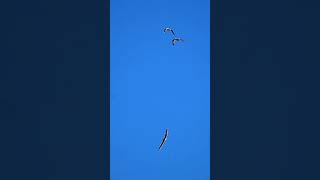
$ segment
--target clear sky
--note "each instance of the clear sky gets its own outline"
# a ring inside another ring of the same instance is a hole
[[[111,0],[110,50],[111,56],[110,62],[111,84],[110,94],[111,98],[110,103],[111,108],[110,129],[110,166],[111,180],[126,180],[130,179],[145,180],[175,180],[179,179],[188,180],[209,180],[210,170],[210,59],[210,0],[205,0]],[[171,45],[172,34],[163,32],[164,27],[172,27],[177,35],[186,41],[178,42],[175,47]],[[166,128],[170,129],[168,139],[162,150],[157,151],[160,144]]]

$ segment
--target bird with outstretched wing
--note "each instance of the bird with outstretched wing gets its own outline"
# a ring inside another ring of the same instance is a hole
[[[166,141],[168,136],[168,129],[166,129],[165,134],[160,145],[158,150],[160,150]]]
[[[164,30],[164,32],[169,32],[170,31],[175,37],[175,35],[174,31],[170,28],[166,27]]]
[[[183,39],[179,38],[174,38],[172,41],[173,46],[177,43],[175,42],[181,41],[185,41]]]

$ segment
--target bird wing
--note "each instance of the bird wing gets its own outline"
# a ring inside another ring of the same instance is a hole
[[[158,150],[160,150],[165,142],[166,139],[163,139],[160,145]]]
[[[172,29],[167,27],[167,28],[164,29],[165,32],[170,31],[172,31]]]
[[[175,34],[173,30],[171,29],[170,31],[172,32],[175,37]]]
[[[175,45],[176,39],[173,39],[172,41],[173,47]]]

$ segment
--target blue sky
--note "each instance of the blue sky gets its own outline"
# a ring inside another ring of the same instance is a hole
[[[159,0],[155,1],[131,0],[111,0],[110,49],[111,56],[110,63],[111,82],[110,97],[111,114],[110,121],[110,166],[111,180],[125,180],[129,179],[150,180],[193,179],[208,180],[210,173],[210,56],[210,0]],[[168,26],[173,28],[177,36],[183,38],[184,42],[178,42],[176,46],[171,45],[172,36],[169,32],[164,34],[163,29]],[[157,150],[166,128],[170,129],[167,142],[161,152]]]

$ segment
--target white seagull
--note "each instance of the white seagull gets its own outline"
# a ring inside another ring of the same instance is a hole
[[[160,150],[166,141],[168,136],[168,129],[166,129],[165,134],[160,145],[158,150]]]
[[[174,38],[172,41],[173,46],[174,46],[176,42],[181,41],[185,41],[183,39],[179,38]]]
[[[175,35],[174,31],[170,28],[168,28],[168,27],[164,29],[164,33],[165,32],[171,31],[174,36],[175,36]]]

